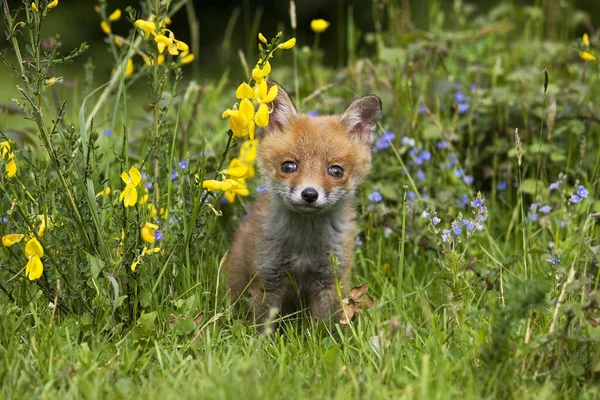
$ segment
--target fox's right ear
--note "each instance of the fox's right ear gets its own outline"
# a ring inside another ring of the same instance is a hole
[[[297,112],[294,104],[287,92],[280,85],[273,81],[267,81],[268,89],[269,89],[273,86],[278,86],[278,93],[274,101],[270,104],[270,108],[272,108],[269,118],[269,124],[265,129],[265,133],[276,131],[283,131],[283,129],[289,122],[292,118],[296,116]]]

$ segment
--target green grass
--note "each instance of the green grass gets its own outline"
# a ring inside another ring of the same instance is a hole
[[[35,60],[54,56],[36,52],[23,73],[28,83],[3,71],[0,81],[21,86],[43,110],[43,118],[15,91],[27,116],[1,114],[0,132],[11,141],[19,167],[16,178],[5,178],[5,161],[0,160],[0,224],[0,236],[15,233],[40,236],[38,215],[51,215],[53,223],[39,239],[45,249],[43,278],[32,282],[25,277],[24,242],[0,250],[0,398],[408,398],[523,398],[599,398],[598,375],[600,369],[599,258],[600,121],[599,62],[581,60],[578,51],[587,50],[600,59],[600,35],[590,35],[590,48],[585,50],[573,1],[539,2],[539,7],[523,8],[504,1],[488,14],[476,14],[466,5],[447,10],[441,2],[430,1],[427,29],[410,30],[403,7],[394,2],[374,14],[375,33],[358,32],[350,19],[341,47],[350,52],[348,66],[334,70],[322,65],[328,54],[296,44],[297,75],[289,51],[275,54],[271,77],[291,91],[298,81],[301,112],[340,113],[354,97],[374,92],[383,99],[384,115],[377,136],[372,171],[359,196],[358,238],[352,284],[368,283],[376,304],[348,325],[317,326],[304,312],[282,319],[282,330],[261,337],[247,320],[248,302],[231,305],[219,270],[233,233],[254,200],[260,176],[247,181],[251,194],[227,205],[207,194],[198,183],[214,177],[238,153],[242,142],[234,139],[230,148],[222,110],[233,105],[235,87],[248,77],[235,75],[239,65],[223,65],[223,76],[201,80],[201,88],[188,80],[191,67],[172,64],[145,67],[137,54],[133,76],[116,75],[113,88],[98,108],[92,130],[84,127],[104,88],[87,98],[96,87],[79,58],[70,68],[79,70],[73,88],[60,84],[44,88],[44,80],[68,70],[35,70]],[[139,195],[146,192],[159,213],[154,217],[145,204],[125,209],[118,196],[125,187],[118,176],[133,165],[146,173]],[[158,223],[165,237],[152,244],[142,242],[140,223]],[[484,230],[468,229],[462,219],[477,220],[478,208],[469,204],[479,198],[487,208]],[[109,46],[117,71],[130,48]],[[145,245],[163,251],[142,257],[134,273],[130,269]],[[545,10],[563,4],[561,20],[550,19]],[[571,200],[581,184],[589,193],[579,203]],[[389,147],[380,142],[385,129],[396,134]],[[158,54],[146,42],[138,48],[150,57]],[[37,39],[25,29],[19,45]],[[449,241],[442,238],[453,228],[463,229]],[[108,185],[113,190],[110,196],[94,196]],[[372,202],[373,191],[381,193],[383,202]],[[559,179],[564,183],[557,191],[548,187]],[[22,16],[34,33],[39,26]],[[158,6],[161,17],[174,10]],[[147,8],[155,11],[158,2],[148,1]],[[60,112],[63,98],[72,100]],[[515,128],[523,145],[516,146]],[[544,67],[550,72],[546,89]],[[53,124],[60,113],[63,123]]]

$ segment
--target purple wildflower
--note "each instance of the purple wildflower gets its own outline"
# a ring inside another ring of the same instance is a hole
[[[552,207],[548,205],[547,205],[540,207],[539,211],[545,214],[547,214],[552,211]]]
[[[459,114],[464,114],[468,112],[470,108],[470,104],[468,103],[458,103],[458,110]]]
[[[368,198],[371,202],[376,203],[382,202],[383,198],[380,192],[376,191],[375,191],[369,195]]]
[[[555,265],[559,263],[560,261],[560,259],[556,257],[552,258],[546,259],[546,262],[551,263],[549,264]]]
[[[183,161],[179,162],[179,166],[181,169],[185,169],[188,168],[188,162],[186,161]]]
[[[173,171],[172,174],[171,178],[173,182],[174,181],[177,180],[179,177],[176,171]]]
[[[454,234],[459,235],[463,232],[462,231],[459,225],[455,225],[457,226],[453,227],[452,232],[453,230]]]
[[[426,180],[426,176],[423,170],[418,170],[416,174],[417,179],[420,181],[424,181]]]
[[[439,224],[441,221],[441,219],[436,216],[435,215],[432,219],[432,223],[435,225]]]
[[[306,114],[312,117],[316,117],[318,116],[318,112],[315,110],[311,110]]]
[[[106,129],[102,131],[102,134],[105,136],[110,136],[112,134],[112,130],[110,129]]]
[[[551,184],[550,183],[549,190],[551,191],[560,189],[560,188],[562,185],[562,181],[560,180]]]
[[[502,191],[506,190],[507,186],[507,182],[503,180],[498,183],[497,188],[498,190]]]
[[[587,198],[589,194],[589,192],[584,186],[580,185],[579,186],[577,190],[577,195],[581,198]]]
[[[260,194],[265,192],[266,188],[267,187],[263,184],[261,184],[261,185],[257,187],[256,192]]]
[[[576,204],[581,202],[582,200],[582,199],[579,195],[575,194],[573,194],[569,199],[570,202]]]
[[[469,175],[465,175],[463,178],[464,183],[468,185],[471,185],[474,181],[474,177]]]
[[[161,230],[156,230],[155,233],[155,240],[162,240],[163,238],[163,231]]]

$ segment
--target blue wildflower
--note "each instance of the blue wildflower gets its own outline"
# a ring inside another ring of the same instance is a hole
[[[382,202],[383,198],[380,192],[376,191],[375,191],[369,195],[368,198],[371,202],[376,203]]]
[[[458,110],[459,114],[464,114],[468,112],[470,108],[470,104],[468,103],[458,103]]]
[[[441,221],[441,219],[436,216],[435,215],[432,219],[432,223],[435,225],[439,224]]]
[[[256,191],[260,194],[265,192],[266,189],[265,184],[261,184],[261,185],[257,187]]]
[[[462,232],[461,228],[458,225],[454,227],[453,227],[452,231],[455,233],[453,234],[460,235]]]
[[[458,178],[460,178],[464,176],[464,170],[462,169],[457,169],[454,171],[454,175]]]
[[[112,134],[112,130],[110,129],[106,129],[102,131],[102,134],[105,136],[110,136]]]
[[[462,84],[458,82],[456,82],[456,84],[455,82],[453,86],[454,88],[454,89],[458,91],[462,89]]]
[[[537,210],[540,205],[539,203],[534,203],[532,204],[531,204],[529,208],[531,210],[529,211],[535,212]]]
[[[463,178],[464,183],[468,185],[471,185],[474,181],[474,177],[469,175],[465,175]]]
[[[422,161],[426,162],[431,160],[432,156],[433,155],[429,152],[425,150],[422,150],[419,155],[419,157]]]
[[[562,181],[560,180],[551,184],[550,183],[549,190],[551,191],[560,189],[561,185],[562,185]]]
[[[10,222],[9,221],[7,217],[3,217],[2,220],[2,222],[6,224],[6,223]]]
[[[173,182],[174,181],[177,180],[179,177],[176,171],[173,171],[172,174],[171,178]]]
[[[153,188],[153,184],[151,182],[147,182],[145,185],[145,188],[148,190],[152,190]]]
[[[395,134],[389,130],[385,130],[382,135],[377,141],[374,149],[375,151],[379,151],[384,150],[390,147],[391,143],[391,141],[395,139]]]
[[[539,217],[537,213],[534,213],[530,215],[529,220],[533,222],[536,222],[537,221]]]
[[[162,240],[163,238],[163,234],[162,230],[156,230],[155,233],[155,240]]]
[[[418,170],[416,174],[417,179],[420,181],[424,181],[426,180],[426,176],[423,170]]]
[[[582,198],[578,195],[577,194],[573,194],[569,199],[570,202],[576,204],[576,203],[580,203],[582,200]]]
[[[444,243],[448,242],[451,238],[451,231],[447,229],[444,229],[442,235],[442,240]]]
[[[316,117],[318,116],[318,112],[315,110],[311,110],[306,114],[312,117]]]
[[[547,214],[552,211],[552,207],[548,205],[547,205],[540,207],[539,211],[545,214]]]
[[[555,257],[553,258],[546,259],[546,262],[551,263],[549,264],[555,265],[559,263],[560,263],[560,259]]]
[[[179,162],[179,166],[181,169],[185,169],[188,168],[188,162],[186,161],[183,161]]]
[[[579,186],[577,191],[577,195],[582,198],[587,198],[589,194],[589,192],[584,186],[580,185]]]
[[[464,193],[460,199],[456,199],[457,203],[458,204],[463,206],[467,206],[469,203],[469,197],[465,194]]]
[[[449,148],[449,142],[445,140],[443,141],[438,141],[436,145],[437,148],[440,149],[445,149]]]
[[[503,191],[507,189],[507,182],[503,180],[498,183],[497,188],[498,190]]]
[[[222,196],[220,199],[220,204],[224,205],[229,203],[229,202],[225,196]]]
[[[475,201],[471,202],[471,206],[474,207],[482,207],[483,205],[483,201],[480,199],[476,199]]]
[[[469,87],[469,88],[471,91],[475,91],[477,88],[476,84],[475,83],[471,83]]]
[[[424,114],[426,111],[426,107],[424,106],[426,105],[420,104],[418,109],[418,113],[420,114]]]
[[[408,191],[407,194],[407,198],[413,200],[411,199],[416,199],[417,196],[415,192],[412,191]]]
[[[469,99],[462,91],[458,91],[455,95],[455,101],[458,103],[464,103],[469,101]]]
[[[467,219],[463,219],[462,222],[463,226],[468,230],[466,231],[471,231],[473,226],[473,224]]]
[[[359,237],[361,236],[357,236],[356,239],[356,245],[358,246],[362,246],[363,244],[363,242],[361,238]]]

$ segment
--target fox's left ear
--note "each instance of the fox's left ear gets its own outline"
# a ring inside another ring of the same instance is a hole
[[[340,120],[350,134],[358,140],[362,142],[371,143],[373,134],[376,128],[377,122],[381,115],[382,107],[382,102],[376,95],[367,95],[352,102],[340,118]]]

